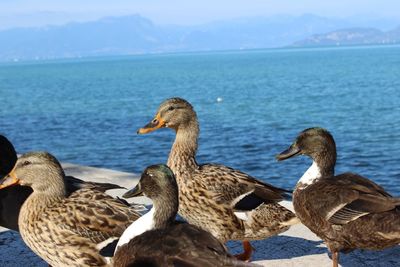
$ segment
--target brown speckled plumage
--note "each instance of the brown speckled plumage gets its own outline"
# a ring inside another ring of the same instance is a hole
[[[96,245],[110,238],[119,237],[130,223],[140,216],[134,209],[87,184],[81,189],[75,191],[68,196],[66,190],[63,171],[57,160],[48,153],[38,152],[23,155],[18,161],[12,175],[17,177],[21,184],[32,187],[33,191],[21,208],[19,219],[19,226],[21,235],[25,243],[37,254],[52,266],[106,266],[105,259],[99,255],[99,251]]]
[[[23,204],[32,192],[30,187],[15,185],[0,190],[0,226],[8,228],[13,230],[18,231],[18,218],[20,210]],[[0,178],[6,176],[13,168],[17,160],[17,154],[11,142],[4,136],[0,135]],[[99,191],[104,192],[111,189],[123,188],[117,185],[108,183],[101,183],[84,181],[80,179],[70,176],[65,176],[65,182],[66,190],[68,195],[80,189],[87,188],[95,189]]]
[[[302,132],[291,147],[277,156],[278,160],[284,160],[295,155],[301,154],[310,156],[319,170],[313,182],[306,183],[307,180],[299,181],[296,187],[293,197],[293,204],[297,215],[304,225],[325,241],[330,251],[334,253],[351,251],[358,248],[380,250],[400,243],[400,198],[394,198],[381,187],[373,182],[359,175],[352,173],[345,173],[335,176],[334,171],[336,160],[336,145],[330,133],[323,128],[310,128]],[[334,265],[338,263],[334,261]]]
[[[176,132],[176,137],[169,156],[167,165],[174,171],[179,187],[179,214],[192,224],[207,230],[222,241],[233,240],[244,240],[263,239],[287,230],[291,224],[296,223],[295,215],[290,211],[277,203],[283,199],[284,190],[280,189],[259,181],[242,172],[222,165],[210,164],[198,165],[195,158],[197,149],[197,143],[199,128],[196,114],[189,102],[179,98],[173,98],[165,101],[160,105],[155,119],[139,131],[139,133],[146,133],[161,127],[173,128]],[[237,205],[240,201],[253,207],[246,207],[247,220],[238,219],[234,212],[239,211]],[[249,203],[250,199],[255,201],[254,205]]]

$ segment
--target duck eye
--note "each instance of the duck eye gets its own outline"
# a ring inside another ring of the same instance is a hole
[[[168,111],[171,111],[175,109],[175,107],[174,106],[170,106],[168,109]]]
[[[28,161],[23,161],[21,164],[21,166],[27,166],[31,164],[31,162],[27,160]]]

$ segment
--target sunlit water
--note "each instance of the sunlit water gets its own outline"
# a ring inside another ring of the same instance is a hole
[[[140,173],[148,164],[165,163],[174,137],[173,131],[165,129],[143,136],[136,135],[136,130],[152,119],[158,106],[164,99],[174,96],[179,96],[191,101],[199,117],[201,133],[199,141],[198,163],[212,162],[220,163],[239,169],[274,185],[291,188],[312,162],[308,159],[299,157],[283,162],[276,162],[273,156],[288,147],[299,132],[308,127],[321,126],[330,130],[335,137],[338,149],[337,173],[348,171],[357,172],[381,184],[392,193],[400,196],[400,46],[330,49],[276,50],[141,56],[71,61],[7,64],[0,65],[0,132],[10,138],[20,153],[33,150],[48,150],[63,161]]]

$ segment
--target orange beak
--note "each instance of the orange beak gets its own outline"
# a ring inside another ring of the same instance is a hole
[[[0,189],[1,189],[14,185],[19,184],[20,180],[17,177],[13,169],[9,174],[0,180]]]
[[[141,128],[136,132],[139,134],[146,134],[156,130],[165,126],[165,121],[161,118],[160,113],[157,113],[154,119],[143,127]]]

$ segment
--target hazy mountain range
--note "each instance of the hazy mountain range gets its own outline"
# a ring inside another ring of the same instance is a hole
[[[150,20],[139,15],[116,17],[111,17],[89,22],[69,23],[64,25],[9,29],[0,31],[0,61],[63,58],[93,56],[121,55],[172,52],[222,50],[237,49],[252,49],[289,46],[293,44],[297,46],[312,45],[337,44],[345,33],[336,30],[350,28],[363,31],[365,27],[377,27],[377,30],[368,29],[365,35],[373,41],[372,35],[382,36],[376,39],[375,43],[381,43],[381,37],[394,35],[394,40],[400,34],[398,29],[394,31],[384,32],[380,29],[394,28],[397,21],[383,20],[375,20],[370,26],[367,21],[357,20],[326,18],[309,14],[300,16],[281,16],[246,18],[215,22],[196,26],[156,25]],[[330,32],[327,36],[320,34]],[[335,41],[328,43],[331,39]]]
[[[396,44],[400,43],[400,26],[390,31],[383,31],[373,28],[356,28],[342,29],[322,34],[313,35],[303,40],[298,41],[293,44],[293,46],[301,47],[308,46],[324,46],[359,45],[382,44]]]

